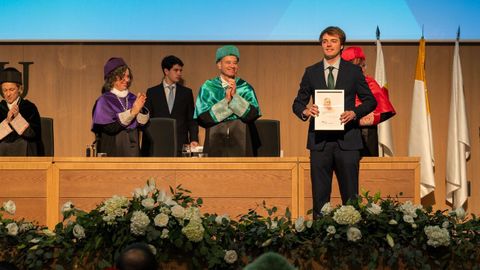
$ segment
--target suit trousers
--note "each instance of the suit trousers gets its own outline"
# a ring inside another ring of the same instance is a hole
[[[320,217],[323,205],[330,201],[333,172],[335,172],[337,179],[343,204],[346,204],[349,199],[355,199],[358,194],[358,180],[359,174],[360,150],[342,150],[336,141],[326,142],[323,151],[310,151],[310,159],[311,177],[313,204],[313,214],[314,218]]]

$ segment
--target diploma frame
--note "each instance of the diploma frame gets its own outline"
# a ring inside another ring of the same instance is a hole
[[[340,89],[316,89],[315,92],[315,103],[318,107],[319,111],[319,115],[315,119],[315,130],[323,130],[327,131],[344,130],[344,126],[340,120],[340,116],[344,111],[344,90]]]

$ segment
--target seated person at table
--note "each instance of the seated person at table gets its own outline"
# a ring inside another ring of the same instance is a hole
[[[21,97],[22,91],[22,75],[17,69],[9,67],[0,72],[1,96],[5,99],[0,102],[0,156],[43,156],[43,145],[41,141],[41,125],[40,116],[36,106],[31,102]]]
[[[139,129],[149,121],[149,115],[147,110],[143,108],[147,96],[143,93],[133,94],[129,90],[133,77],[130,69],[122,58],[110,58],[106,63],[104,67],[104,78],[105,82],[102,90],[102,94],[96,101],[93,111],[93,123],[92,132],[96,133],[97,149],[98,153],[105,153],[109,156],[118,157],[135,157],[140,155],[139,144]]]
[[[198,121],[199,125],[207,129],[205,141],[205,147],[204,152],[207,152],[209,156],[220,157],[230,157],[255,156],[259,143],[258,136],[254,121],[261,116],[258,102],[253,87],[241,78],[237,77],[238,67],[240,56],[238,48],[231,45],[227,45],[218,49],[216,53],[216,63],[221,75],[217,77],[206,81],[201,87],[196,102],[194,117]]]

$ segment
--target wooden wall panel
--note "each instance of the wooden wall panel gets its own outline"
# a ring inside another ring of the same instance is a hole
[[[160,62],[163,57],[170,54],[178,55],[185,62],[184,71],[185,84],[193,89],[196,96],[200,86],[206,79],[214,77],[217,73],[214,59],[215,51],[220,44],[210,43],[72,43],[0,43],[0,61],[9,61],[11,66],[21,68],[18,61],[31,61],[35,62],[30,68],[30,88],[28,98],[38,106],[42,116],[54,117],[56,157],[83,156],[85,145],[94,141],[91,131],[91,109],[101,90],[104,61],[113,56],[121,56],[130,64],[135,78],[132,87],[133,92],[144,91],[149,87],[159,83],[162,76]],[[300,121],[291,113],[291,105],[305,67],[321,60],[321,49],[318,44],[278,43],[247,43],[238,45],[241,53],[240,76],[253,85],[256,90],[264,119],[277,119],[281,121],[282,148],[285,156],[309,156],[305,148],[307,124]],[[449,207],[445,202],[445,178],[446,144],[451,82],[453,43],[426,43],[426,73],[431,107],[436,166],[435,171],[436,191],[423,200],[423,204],[432,205],[438,210]],[[407,155],[413,84],[418,47],[417,43],[384,43],[383,48],[390,96],[398,114],[391,120],[394,136],[395,153],[398,157]],[[480,167],[479,142],[480,115],[478,109],[480,101],[480,79],[478,75],[480,59],[480,43],[462,43],[460,47],[472,151],[467,171],[473,192],[467,207],[472,212],[480,214]],[[375,64],[375,44],[371,43],[351,44],[363,46],[367,59],[367,73],[374,74]],[[204,132],[201,128],[201,139]]]

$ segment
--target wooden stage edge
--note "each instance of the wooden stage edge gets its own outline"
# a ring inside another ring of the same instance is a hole
[[[311,207],[311,193],[309,163],[309,157],[259,158],[117,158],[110,157],[100,158],[68,157],[2,157],[0,161],[0,201],[13,200],[17,205],[16,219],[35,220],[52,228],[61,220],[60,208],[66,201],[72,201],[77,208],[88,211],[104,200],[114,195],[131,196],[134,188],[143,187],[149,178],[154,178],[158,188],[167,190],[178,185],[192,191],[192,197],[202,197],[204,201],[202,212],[228,214],[234,218],[252,208],[257,208],[260,213],[266,214],[260,206],[264,200],[268,206],[277,206],[282,215],[287,207],[291,210],[293,217],[304,216]],[[373,193],[380,191],[383,197],[396,197],[403,201],[410,200],[420,204],[420,173],[419,158],[405,157],[382,158],[374,157],[366,157],[361,160],[360,173],[360,189]],[[331,201],[336,204],[341,201],[335,179],[334,181]]]

